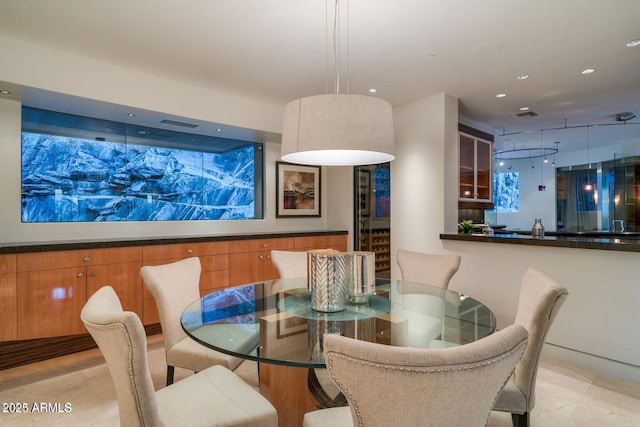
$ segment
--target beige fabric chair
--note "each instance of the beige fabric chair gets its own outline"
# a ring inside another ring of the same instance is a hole
[[[140,273],[146,286],[154,298],[159,312],[165,348],[167,364],[167,385],[173,384],[174,366],[199,372],[213,365],[221,365],[233,371],[243,360],[210,349],[188,337],[182,328],[180,318],[183,311],[188,305],[200,297],[199,286],[201,267],[199,257],[191,257],[173,263],[155,266],[145,266],[141,268]]]
[[[383,345],[360,341],[336,335],[326,335],[324,339],[324,351],[327,367],[334,381],[348,400],[349,407],[325,409],[306,413],[303,422],[304,427],[339,426],[384,427],[393,426],[485,426],[498,393],[512,373],[526,346],[527,332],[522,326],[512,325],[503,330],[475,342],[457,347],[442,349],[418,349]]]
[[[439,255],[416,252],[399,249],[396,257],[401,273],[402,280],[411,282],[420,283],[447,288],[450,280],[457,271],[460,265],[461,259],[461,255]]]
[[[526,328],[529,334],[529,344],[513,375],[499,396],[494,406],[494,410],[512,413],[512,422],[514,427],[525,427],[529,425],[530,412],[535,404],[535,388],[539,357],[548,331],[559,310],[568,296],[568,291],[553,280],[537,270],[528,269],[523,276],[515,323]]]
[[[106,286],[97,291],[87,302],[81,313],[82,320],[104,355],[116,389],[121,426],[193,426],[197,425],[220,426],[277,426],[277,413],[271,404],[255,390],[232,372],[221,366],[215,366],[188,377],[178,383],[155,392],[148,366],[146,336],[142,323],[135,313],[123,311],[120,302],[112,287]]]
[[[293,251],[271,250],[271,259],[281,278],[290,278],[307,277],[308,273],[307,268],[307,257],[308,255],[306,251]]]

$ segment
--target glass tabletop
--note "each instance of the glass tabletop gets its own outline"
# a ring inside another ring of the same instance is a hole
[[[382,344],[407,347],[438,348],[465,344],[485,337],[494,331],[496,322],[491,310],[475,299],[451,290],[403,281],[378,279],[375,295],[371,295],[365,304],[348,304],[345,310],[334,313],[317,312],[310,307],[310,296],[306,278],[268,280],[267,281],[219,290],[196,300],[185,309],[181,317],[182,327],[189,336],[208,347],[238,357],[268,363],[304,367],[325,367],[322,352],[322,336],[329,333]]]

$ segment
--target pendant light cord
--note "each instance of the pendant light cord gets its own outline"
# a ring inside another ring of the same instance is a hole
[[[335,88],[336,94],[340,94],[340,58],[339,47],[340,43],[339,36],[339,0],[335,0],[335,4],[334,17],[333,38],[334,59],[335,65],[336,80],[335,82],[336,86]]]

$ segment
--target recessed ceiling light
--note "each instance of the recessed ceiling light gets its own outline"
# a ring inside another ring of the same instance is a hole
[[[11,94],[11,92],[7,90],[0,90],[0,94]]]
[[[593,73],[597,70],[593,68],[588,68],[581,71],[581,74],[586,75]]]
[[[517,78],[519,80],[524,80],[530,77],[530,75],[528,74],[520,74],[522,75],[518,75]]]
[[[127,116],[132,117],[136,116],[135,115],[134,113],[128,113]]]
[[[371,93],[375,93],[378,91],[374,88],[370,88],[369,91]]]
[[[636,39],[638,40],[633,40],[626,43],[626,46],[629,47],[633,47],[640,46],[640,39]]]
[[[495,96],[498,98],[502,98],[507,96],[506,93],[500,93]]]
[[[530,109],[530,107],[522,107],[518,110],[522,111],[526,111]]]
[[[216,131],[218,132],[222,132],[222,129],[221,128],[217,128]]]

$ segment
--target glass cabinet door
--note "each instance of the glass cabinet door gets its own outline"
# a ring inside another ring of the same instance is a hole
[[[480,139],[476,139],[476,199],[490,201],[492,196],[491,192],[492,172],[492,154],[491,143]]]
[[[490,203],[492,199],[492,142],[460,132],[459,135],[459,199],[469,201]]]
[[[459,173],[459,198],[464,199],[475,199],[474,195],[475,191],[474,187],[475,177],[475,139],[464,134],[460,134],[460,150]]]

